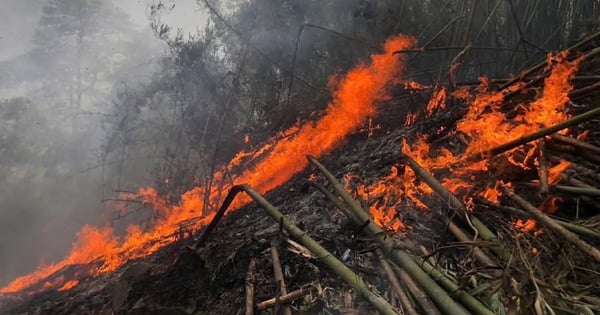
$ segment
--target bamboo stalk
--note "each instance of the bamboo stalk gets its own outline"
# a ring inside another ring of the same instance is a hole
[[[435,178],[424,169],[414,160],[410,157],[404,154],[404,158],[407,163],[422,180],[428,184],[428,186],[438,194],[442,200],[448,204],[449,208],[456,212],[461,217],[470,224],[481,236],[484,240],[497,243],[497,239],[493,232],[476,217],[468,212],[462,202],[448,190]],[[503,250],[498,248],[494,250],[502,259],[506,261],[509,255]]]
[[[421,307],[425,314],[430,315],[442,315],[438,309],[428,296],[411,277],[406,271],[396,266],[392,266],[393,269],[407,287],[411,294],[417,302]]]
[[[586,227],[576,224],[562,220],[550,217],[553,220],[558,224],[575,233],[585,236],[600,239],[600,233]],[[501,210],[509,212],[521,218],[530,218],[533,216],[527,212],[520,209],[508,206],[501,205],[499,204],[480,197],[474,197],[474,200],[478,203]]]
[[[503,185],[501,187],[504,193],[521,207],[532,215],[532,217],[545,226],[559,234],[579,248],[584,252],[591,256],[598,262],[600,262],[600,251],[586,242],[582,240],[575,234],[557,223],[545,214],[541,212],[524,199],[513,192],[511,189]]]
[[[274,276],[278,290],[277,297],[276,295],[277,303],[275,304],[279,304],[279,300],[280,296],[288,294],[283,273],[281,263],[279,258],[279,254],[276,246],[271,246],[271,251],[272,263],[274,272]],[[290,306],[284,305],[283,312],[284,315],[290,315],[292,314]]]
[[[568,144],[569,144],[578,148],[594,152],[600,154],[600,147],[581,141],[572,137],[566,136],[556,133],[555,133],[550,136],[554,139]]]
[[[487,159],[530,142],[549,135],[561,130],[591,119],[597,116],[600,116],[600,106],[585,113],[575,116],[570,119],[546,128],[544,128],[530,134],[522,136],[506,143],[482,152],[475,153],[465,158],[463,162],[468,162],[472,163]]]
[[[555,185],[551,186],[552,191],[553,190],[563,192],[579,195],[591,196],[596,197],[600,197],[600,190],[595,188],[586,188],[569,186],[561,185]],[[518,183],[528,187],[538,188],[540,187],[538,184],[534,183]]]
[[[399,282],[390,265],[384,257],[382,252],[378,249],[377,251],[379,256],[379,259],[383,269],[385,272],[391,284],[394,291],[399,299],[402,306],[408,315],[419,315],[410,301],[406,292],[402,288]]]
[[[239,192],[244,191],[272,217],[295,238],[336,273],[350,286],[356,290],[382,314],[398,314],[389,303],[378,294],[370,290],[366,282],[343,263],[309,236],[303,231],[289,221],[281,212],[247,184],[237,185],[232,187],[226,197],[223,204],[203,234],[197,245],[202,245],[206,240],[211,231],[217,226],[220,220],[231,203]]]
[[[239,190],[243,190],[256,202],[272,217],[278,222],[296,239],[336,273],[350,286],[356,290],[382,314],[398,314],[389,303],[378,294],[370,290],[368,284],[359,276],[307,234],[289,221],[282,213],[248,185],[245,184],[237,186]]]
[[[254,303],[255,287],[256,265],[256,259],[252,258],[250,261],[246,278],[246,289],[245,312],[246,315],[254,315]]]
[[[285,304],[310,294],[314,291],[314,287],[303,287],[305,288],[298,289],[281,296],[278,298],[272,298],[264,301],[257,304],[257,310],[264,310],[272,307],[279,303]]]
[[[367,213],[356,200],[354,200],[339,181],[320,163],[313,156],[307,156],[308,160],[320,170],[332,185],[334,189],[342,198],[355,215],[357,225],[366,224],[364,231],[371,235],[381,246],[382,251],[396,264],[403,269],[416,281],[417,281],[432,299],[439,309],[445,314],[451,314],[455,315],[464,314],[469,314],[466,310],[449,296],[447,292],[432,279],[416,264],[411,255],[402,250],[395,248],[389,239],[382,237],[384,231],[372,221]],[[482,304],[470,304],[463,301],[464,296],[461,296],[459,300],[469,307],[469,310],[476,314],[493,315],[493,313]]]
[[[354,215],[346,205],[339,200],[337,196],[330,192],[329,190],[319,183],[314,181],[308,181],[309,184],[315,187],[325,195],[333,204],[349,218],[353,221],[355,221],[355,219]]]
[[[576,90],[571,91],[569,94],[569,98],[574,99],[583,96],[587,95],[589,93],[596,91],[600,88],[600,81],[595,83],[587,86]]]

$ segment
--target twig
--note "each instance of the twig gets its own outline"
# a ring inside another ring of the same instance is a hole
[[[419,315],[410,301],[406,292],[401,287],[399,282],[390,265],[385,258],[381,250],[377,250],[382,267],[386,274],[396,294],[400,301],[403,308],[408,315]]]
[[[569,193],[579,195],[591,196],[596,197],[600,197],[600,190],[595,188],[588,188],[576,187],[561,185],[554,185],[549,188],[552,190]],[[518,183],[528,187],[538,188],[541,187],[535,183],[524,182],[526,183]]]
[[[533,218],[534,218],[545,226],[559,234],[569,241],[594,258],[598,262],[600,262],[600,251],[586,242],[582,240],[575,234],[557,223],[545,214],[541,212],[528,202],[516,194],[509,188],[503,185],[501,185],[503,192],[516,203],[525,210],[531,214]]]
[[[246,278],[246,291],[245,314],[247,315],[253,315],[254,311],[254,295],[256,271],[256,259],[252,258],[250,261]]]

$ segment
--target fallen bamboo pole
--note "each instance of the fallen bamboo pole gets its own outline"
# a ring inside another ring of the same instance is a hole
[[[600,240],[600,233],[586,227],[580,225],[554,218],[550,217],[553,220],[558,224],[573,232],[583,236],[592,237]],[[499,204],[480,197],[474,197],[475,202],[504,211],[509,212],[521,218],[531,218],[532,216],[530,213],[520,209],[508,206],[501,205]]]
[[[396,266],[391,266],[396,272],[411,293],[414,298],[421,307],[425,314],[430,315],[442,315],[438,309],[427,294],[425,293],[406,271]]]
[[[508,187],[501,185],[503,192],[516,203],[521,207],[532,215],[532,217],[545,226],[559,234],[569,241],[594,258],[598,262],[600,262],[600,251],[586,242],[582,240],[575,234],[557,223],[545,214],[541,212],[528,202],[515,193]]]
[[[250,261],[246,277],[246,281],[245,285],[246,289],[245,312],[246,315],[254,315],[254,299],[255,291],[256,263],[256,259],[252,258]]]
[[[442,200],[447,203],[448,207],[454,211],[474,228],[477,232],[484,240],[497,243],[496,235],[476,217],[468,212],[462,202],[447,189],[435,178],[424,169],[414,160],[405,154],[404,157],[405,161],[422,180],[439,195]],[[495,248],[494,251],[505,261],[507,261],[509,255],[502,248]],[[492,261],[488,257],[486,260]],[[491,266],[495,265],[493,262]]]
[[[600,81],[595,83],[587,86],[576,90],[571,91],[568,95],[570,99],[575,99],[579,97],[587,95],[589,93],[596,91],[600,88]]]
[[[546,128],[544,128],[530,134],[522,136],[516,139],[488,150],[472,154],[468,156],[461,162],[458,163],[472,163],[487,159],[530,142],[549,135],[593,118],[600,115],[600,106],[585,113],[576,116],[570,119]]]
[[[377,251],[379,256],[379,259],[383,269],[385,272],[403,308],[406,312],[406,314],[411,315],[418,315],[416,310],[410,301],[406,292],[402,288],[392,268],[385,258],[382,252],[378,249]]]
[[[271,248],[271,252],[272,262],[276,284],[278,290],[276,298],[278,302],[281,295],[287,295],[287,286],[286,286],[278,251],[276,246],[272,244]],[[285,304],[283,307],[283,315],[291,315],[292,313],[291,308]],[[275,304],[278,305],[279,303]]]
[[[281,296],[278,298],[272,298],[264,301],[257,304],[257,310],[264,310],[270,308],[274,306],[278,303],[288,303],[312,293],[314,291],[314,287],[303,287],[305,288],[298,289]]]
[[[241,191],[245,192],[272,217],[284,227],[290,234],[290,235],[307,248],[333,271],[337,274],[350,286],[358,292],[382,314],[397,314],[393,307],[384,299],[378,294],[370,290],[368,284],[359,276],[307,234],[289,221],[282,213],[248,185],[247,184],[234,186],[228,195],[235,195]]]
[[[319,183],[314,181],[308,181],[309,184],[315,187],[325,195],[332,203],[350,219],[355,222],[355,218],[354,215],[347,206],[343,203],[332,193],[329,190]]]
[[[600,154],[600,147],[581,141],[572,137],[566,136],[556,133],[555,133],[551,135],[552,138],[561,142],[566,143],[578,148],[591,151]]]
[[[589,188],[577,187],[561,185],[554,185],[550,187],[551,190],[580,195],[596,197],[600,197],[600,190],[595,188]],[[532,183],[526,182],[528,183],[517,183],[528,187],[537,188],[541,187],[536,183]]]
[[[408,253],[395,247],[389,239],[383,237],[384,231],[372,221],[367,213],[356,200],[354,200],[339,181],[319,162],[313,156],[307,156],[309,162],[317,167],[326,177],[336,191],[356,216],[356,224],[361,225],[367,224],[363,230],[374,238],[381,246],[382,251],[396,264],[403,269],[416,281],[417,281],[432,299],[439,309],[445,314],[459,315],[469,313],[453,299],[449,295],[445,290],[441,287],[421,269]],[[465,293],[457,298],[472,312],[479,315],[491,315],[495,314],[479,301]]]

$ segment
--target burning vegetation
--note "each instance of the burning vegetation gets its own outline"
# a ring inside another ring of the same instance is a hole
[[[549,52],[542,62],[500,82],[483,76],[478,82],[460,83],[453,77],[461,66],[460,53],[448,71],[449,83],[426,84],[406,78],[412,55],[428,51],[409,35],[391,36],[370,59],[330,79],[331,101],[317,119],[300,122],[252,149],[238,152],[229,164],[215,171],[211,181],[182,193],[176,204],[152,187],[121,194],[120,200],[143,205],[154,213],[151,226],[131,225],[121,238],[110,228],[83,227],[68,256],[58,263],[43,266],[0,289],[0,307],[15,313],[29,313],[29,305],[43,305],[37,312],[53,314],[53,310],[128,313],[174,312],[183,314],[244,311],[248,314],[269,309],[291,314],[293,309],[308,313],[345,314],[377,311],[383,314],[514,314],[518,313],[559,314],[600,312],[600,264],[598,204],[600,176],[597,80],[575,80],[579,77],[597,77],[600,33],[591,34],[561,52]],[[384,116],[392,110],[398,110],[397,89],[416,99],[427,97],[414,111],[402,111],[402,121]],[[250,146],[252,135],[245,135],[242,142]]]

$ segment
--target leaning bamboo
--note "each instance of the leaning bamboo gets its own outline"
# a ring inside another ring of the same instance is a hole
[[[575,234],[557,223],[545,214],[540,211],[524,199],[513,192],[511,188],[502,185],[501,187],[504,193],[521,207],[532,215],[532,217],[548,228],[559,234],[572,243],[591,256],[598,262],[600,262],[600,250],[597,249],[581,239]]]
[[[245,313],[247,315],[254,315],[254,303],[255,287],[256,265],[256,259],[252,258],[250,261],[246,278],[246,290]]]
[[[357,225],[365,225],[363,230],[375,238],[375,239],[381,246],[382,251],[396,264],[407,272],[427,293],[442,312],[446,314],[469,314],[466,310],[453,299],[449,296],[447,292],[432,279],[416,264],[411,255],[406,252],[395,247],[389,239],[383,237],[384,231],[372,221],[367,213],[355,199],[346,191],[341,183],[319,162],[313,156],[307,156],[308,160],[321,171],[332,185],[335,191],[339,194],[355,215]],[[481,303],[466,303],[463,295],[458,299],[470,308],[468,309],[475,314],[481,314],[492,315],[493,313]]]
[[[585,113],[576,116],[570,119],[554,125],[520,137],[516,139],[482,152],[475,153],[466,157],[463,162],[472,163],[487,159],[510,150],[530,142],[549,135],[593,118],[600,115],[600,106]]]

